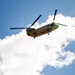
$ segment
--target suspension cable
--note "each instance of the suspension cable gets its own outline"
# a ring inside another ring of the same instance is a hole
[[[41,36],[38,48],[36,54],[33,65],[31,75],[33,75],[33,73],[35,65],[37,58],[39,51],[42,39],[43,36]]]

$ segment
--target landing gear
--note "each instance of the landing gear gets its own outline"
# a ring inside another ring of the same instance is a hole
[[[35,40],[35,37],[34,38]]]
[[[49,36],[49,33],[48,34]]]

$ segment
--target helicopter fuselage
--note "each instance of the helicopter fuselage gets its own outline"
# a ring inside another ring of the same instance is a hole
[[[36,29],[34,28],[27,28],[27,30],[26,31],[28,36],[34,37],[34,38],[42,35],[48,33],[48,35],[50,31],[51,32],[56,29],[59,28],[57,27],[59,26],[54,23],[50,24],[49,24],[42,27]]]
[[[57,8],[54,13],[53,21],[51,24],[48,24],[39,28],[35,29],[36,28],[31,28],[31,26],[32,26],[38,21],[36,20],[40,20],[38,19],[43,15],[39,15],[35,21],[27,28],[23,27],[11,28],[9,29],[26,29],[27,35],[35,38],[36,37],[43,35],[47,33],[48,33],[48,34],[54,30],[56,30],[59,26],[58,25],[66,26],[66,25],[58,23],[55,23],[55,21],[54,23],[57,12]]]

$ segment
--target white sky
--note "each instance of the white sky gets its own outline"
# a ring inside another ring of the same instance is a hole
[[[26,31],[27,30],[22,30],[22,31],[15,35],[14,34],[11,36],[6,36],[6,38],[2,39],[0,39],[0,69],[1,75],[3,72],[3,75],[41,75],[40,73],[44,68],[47,65],[57,68],[61,68],[69,65],[72,64],[72,63],[75,59],[75,53],[74,53],[70,51],[65,51],[65,47],[71,42],[69,41],[75,41],[75,22],[74,18],[68,17],[68,16],[66,17],[60,14],[59,13],[56,17],[56,21],[54,22],[58,22],[60,23],[68,25],[66,26],[68,27],[62,26],[58,26],[60,27],[56,30],[50,33],[50,35],[46,34],[42,36],[38,37],[35,39],[31,37],[27,36]],[[45,25],[46,24],[51,23],[53,16],[48,16],[50,17],[46,20],[47,21],[41,24],[41,25]],[[34,27],[36,27],[40,26],[38,22],[37,24],[36,22],[37,26]],[[61,46],[64,45],[64,47]]]

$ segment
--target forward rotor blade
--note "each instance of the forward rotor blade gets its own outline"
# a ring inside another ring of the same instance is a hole
[[[54,15],[53,22],[55,19],[55,17],[57,13],[57,9],[56,8]]]
[[[68,26],[63,24],[57,23],[59,25],[66,26],[66,27]]]
[[[33,22],[29,28],[35,24],[36,22],[42,15],[39,15],[37,19]]]
[[[25,28],[10,28],[11,30],[16,29],[27,29]]]

